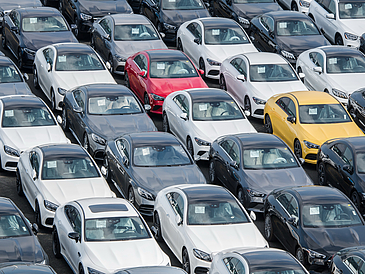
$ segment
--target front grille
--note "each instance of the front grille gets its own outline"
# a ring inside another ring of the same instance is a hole
[[[159,110],[161,107],[160,105],[155,105],[152,110],[155,111]]]
[[[105,152],[101,150],[97,150],[99,151],[95,151],[94,156],[95,159],[99,160],[103,160],[105,155]]]
[[[53,218],[47,218],[45,222],[46,225],[53,225]]]
[[[207,152],[205,151],[200,151],[196,154],[200,156],[201,156],[205,154]]]
[[[17,166],[17,162],[8,162],[4,165],[7,167],[12,167],[16,168]]]
[[[317,154],[309,153],[311,154],[307,154],[305,158],[308,160],[317,160]]]
[[[263,115],[264,114],[264,110],[262,109],[258,109],[253,113],[256,115]]]
[[[117,66],[116,71],[123,72],[124,72],[124,66]]]
[[[207,274],[209,270],[208,268],[202,267],[196,267],[194,271],[194,273],[199,274]]]
[[[139,212],[144,215],[147,215],[152,216],[154,208],[154,206],[152,205],[143,205],[143,204],[139,206]]]
[[[208,73],[208,75],[216,76],[219,75],[219,70],[210,70]]]

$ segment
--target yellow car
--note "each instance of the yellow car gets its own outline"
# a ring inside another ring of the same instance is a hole
[[[315,91],[296,91],[272,96],[267,102],[264,109],[264,123],[267,132],[275,134],[283,140],[291,147],[298,159],[302,158],[309,163],[315,164],[317,160],[317,153],[319,148],[325,141],[335,138],[342,138],[356,136],[363,136],[364,134],[353,121],[348,113],[339,101],[327,93]]]

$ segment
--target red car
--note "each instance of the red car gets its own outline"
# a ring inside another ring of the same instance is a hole
[[[204,72],[197,69],[191,61],[183,52],[176,50],[168,50],[148,50],[139,52],[129,57],[126,62],[125,67],[125,80],[126,86],[132,90],[142,102],[151,106],[151,112],[155,113],[162,114],[162,105],[165,98],[172,92],[193,88],[208,88],[201,76]]]

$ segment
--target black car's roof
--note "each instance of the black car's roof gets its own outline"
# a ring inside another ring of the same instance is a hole
[[[340,250],[338,255],[340,255],[341,256],[345,254],[350,255],[356,255],[364,259],[365,259],[365,246],[356,246],[354,247],[345,248],[341,250]]]
[[[356,137],[353,137],[341,139],[346,142],[353,147],[353,148],[356,152],[363,151],[361,152],[365,151],[364,145],[365,143],[365,136],[360,136]]]
[[[60,15],[60,13],[57,9],[48,7],[30,7],[28,8],[22,8],[16,9],[19,13],[21,17],[38,17],[56,15]]]
[[[0,66],[7,66],[14,65],[13,63],[8,57],[4,56],[0,56]]]
[[[148,50],[146,51],[149,56],[150,61],[163,61],[182,60],[187,60],[187,57],[182,52],[178,50],[167,49],[165,50]]]
[[[91,47],[85,44],[81,43],[63,43],[55,45],[55,47],[58,53],[58,55],[72,53],[76,54],[79,53],[94,53],[94,52]]]
[[[0,265],[0,272],[4,273],[5,274],[52,274],[56,273],[51,269],[51,267],[47,265],[39,265],[41,264],[36,265],[32,263],[13,262],[11,263],[5,263]]]
[[[2,100],[5,109],[11,109],[30,108],[28,107],[34,108],[38,108],[46,106],[44,104],[38,97],[34,96],[8,96],[0,99]]]
[[[318,186],[305,186],[301,187],[296,187],[292,188],[301,198],[301,199],[304,204],[310,203],[308,204],[314,204],[316,203],[320,204],[329,202],[329,203],[333,202],[338,203],[347,203],[348,199],[344,197],[344,195],[336,189],[335,188]]]
[[[88,156],[84,150],[79,145],[71,144],[51,144],[53,145],[49,145],[39,146],[39,147],[43,154],[44,161],[51,160],[49,159],[77,158],[81,157],[82,158],[88,157]]]
[[[275,21],[285,19],[285,20],[296,19],[309,19],[307,20],[311,19],[306,15],[305,14],[293,11],[273,11],[275,12],[270,12],[263,14],[266,15],[267,15],[273,18]]]
[[[110,96],[121,95],[130,95],[132,94],[130,90],[126,87],[124,85],[114,84],[91,84],[87,85],[81,86],[86,92],[88,97]]]
[[[301,267],[291,255],[284,251],[275,250],[266,249],[268,250],[256,250],[249,252],[244,252],[241,256],[245,258],[249,265],[250,273],[259,272],[263,267],[273,269],[274,272],[276,268],[282,268],[284,265],[286,269],[293,269],[295,270]]]
[[[171,134],[160,132],[154,131],[156,132],[145,132],[128,134],[130,137],[132,142],[132,146],[135,147],[149,146],[164,145],[180,145],[180,142]]]
[[[0,197],[0,216],[5,215],[15,214],[19,214],[19,212],[14,206],[14,205],[10,199],[4,197]]]
[[[210,18],[208,17],[206,18],[204,18],[200,19],[205,28],[218,27],[237,27],[238,24],[234,21],[232,19],[224,18],[218,17],[220,18],[214,17]]]
[[[188,202],[191,203],[198,203],[204,201],[219,202],[233,200],[235,199],[232,196],[225,188],[221,187],[207,187],[203,185],[199,186],[183,188],[182,191],[186,194]]]
[[[232,98],[224,91],[220,89],[212,88],[205,88],[203,89],[196,89],[186,90],[186,91],[191,97],[194,102],[198,102],[217,101],[232,100]]]
[[[286,147],[286,146],[283,141],[276,136],[271,134],[261,133],[244,133],[240,134],[231,135],[232,137],[236,137],[240,142],[243,149],[248,148],[263,148],[268,147],[272,148],[277,147]]]
[[[337,1],[339,2],[342,3],[340,2],[353,3],[362,3],[365,1],[361,0],[341,0]]]
[[[358,55],[362,55],[362,54],[358,49],[350,47],[337,46],[331,47],[333,46],[326,46],[320,48],[322,51],[326,53],[327,57],[331,56],[344,55],[342,54]]]

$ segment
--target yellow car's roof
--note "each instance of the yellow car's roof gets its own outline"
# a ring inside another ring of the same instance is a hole
[[[339,100],[338,102],[334,97],[329,94],[325,92],[315,91],[296,91],[294,92],[290,92],[289,94],[293,95],[298,101],[300,106],[301,105],[322,104],[339,104]]]

